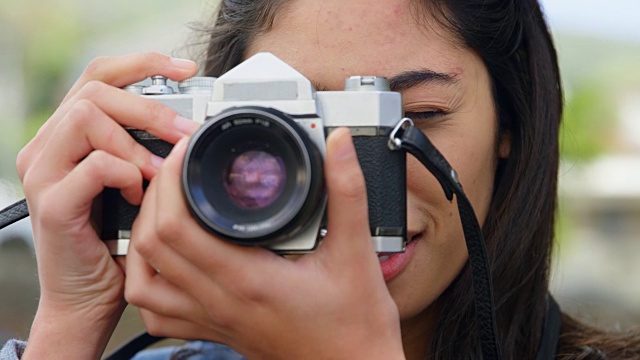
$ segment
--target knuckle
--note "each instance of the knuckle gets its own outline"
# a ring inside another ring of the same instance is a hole
[[[264,284],[260,284],[256,276],[248,273],[242,273],[238,278],[236,284],[236,290],[239,297],[250,304],[262,304],[267,303],[269,299],[268,295],[264,289]]]
[[[78,94],[79,98],[84,99],[88,99],[93,98],[100,95],[104,90],[107,86],[106,84],[101,81],[95,80],[90,80],[82,86]]]
[[[100,181],[104,176],[104,172],[108,170],[105,169],[112,169],[111,158],[108,153],[102,150],[93,150],[83,161],[84,165],[86,168],[86,172],[84,175],[91,181]]]
[[[166,243],[173,244],[178,243],[183,235],[181,229],[183,229],[183,224],[181,224],[180,216],[172,216],[172,213],[169,211],[159,211],[157,217],[156,230],[162,241]]]
[[[37,171],[39,170],[37,166],[33,166],[26,169],[25,173],[22,177],[22,184],[25,197],[31,201],[38,199],[42,193],[46,191],[46,186],[42,183],[44,182],[43,175],[42,171]]]
[[[151,302],[149,296],[149,291],[146,285],[146,282],[140,278],[135,276],[129,276],[125,278],[126,283],[124,293],[125,300],[130,304],[143,309],[147,309],[151,306]]]
[[[126,301],[130,304],[137,307],[144,309],[148,308],[150,306],[149,301],[147,297],[147,291],[145,286],[136,281],[131,280],[127,278],[127,283],[125,287],[124,296]],[[134,283],[135,281],[135,285],[131,285]]]
[[[31,147],[28,145],[20,150],[16,158],[16,169],[20,180],[24,182],[26,173],[32,162],[33,155],[32,154]]]
[[[94,58],[87,66],[84,71],[84,74],[89,77],[93,77],[94,75],[99,74],[101,70],[105,65],[107,63],[111,60],[111,58],[106,56],[102,56],[100,57]]]
[[[22,179],[23,189],[25,194],[27,198],[33,198],[42,188],[39,183],[35,178],[35,176],[31,170],[27,168],[23,176],[22,174]]]
[[[156,315],[148,311],[141,311],[140,315],[144,325],[147,331],[151,336],[162,337],[169,337],[169,333],[167,327],[160,318]]]
[[[134,241],[132,241],[132,245],[133,245],[135,249],[143,258],[148,259],[153,256],[157,247],[157,243],[155,238],[147,234],[143,234],[135,237]]]
[[[91,173],[101,170],[106,165],[108,165],[109,158],[107,153],[102,150],[92,150],[86,157],[83,161],[89,169]]]
[[[92,116],[98,110],[97,106],[91,101],[87,99],[81,99],[76,102],[70,111],[74,116],[71,117],[77,119],[84,121]]]
[[[129,277],[127,277],[126,280],[127,283],[125,287],[124,295],[125,299],[128,303],[138,307],[142,307],[141,291],[139,286],[132,286],[133,280]]]
[[[145,323],[145,328],[146,328],[149,335],[156,337],[170,337],[163,327],[156,325],[155,321],[148,320],[148,321],[143,320],[144,325]]]
[[[90,124],[89,122],[95,112],[96,108],[94,104],[88,100],[84,99],[73,104],[73,105],[63,120],[64,128],[68,129],[74,133],[78,132],[85,131]]]
[[[156,51],[149,51],[142,53],[142,54],[144,58],[157,61],[166,61],[166,62],[170,61],[170,56],[167,55],[163,53]]]
[[[227,271],[233,271],[233,285],[230,290],[234,292],[239,298],[254,302],[262,302],[267,299],[268,288],[265,288],[265,279],[260,273],[256,273],[254,268],[249,267],[239,266],[233,266],[233,270],[230,267]]]
[[[211,320],[209,321],[215,325],[215,327],[221,329],[233,329],[235,322],[231,313],[220,306],[220,303],[211,300],[207,300],[202,306],[206,314],[206,317]]]
[[[149,116],[146,120],[143,130],[148,130],[152,124],[166,124],[173,120],[177,116],[177,112],[173,109],[166,106],[156,101],[146,101],[145,110]]]
[[[162,338],[171,338],[173,337],[170,332],[158,325],[146,325],[145,323],[145,327],[149,330],[146,331],[152,336]]]

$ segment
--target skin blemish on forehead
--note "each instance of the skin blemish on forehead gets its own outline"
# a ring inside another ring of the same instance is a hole
[[[401,6],[397,4],[394,7],[394,12],[393,10],[394,15],[398,16],[399,15],[403,12],[404,8]]]

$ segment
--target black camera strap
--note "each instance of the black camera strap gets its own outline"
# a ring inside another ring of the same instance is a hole
[[[389,146],[393,149],[403,149],[417,158],[435,177],[442,187],[448,200],[452,201],[455,193],[467,248],[472,275],[475,303],[477,328],[482,351],[483,359],[501,359],[501,353],[497,335],[497,326],[495,317],[492,280],[483,235],[472,206],[465,194],[459,181],[457,173],[449,164],[444,157],[433,145],[422,131],[415,127],[409,119],[404,119],[394,130],[391,136]]]
[[[158,342],[166,339],[167,338],[153,336],[147,333],[148,332],[144,332],[131,339],[129,342],[128,342],[117,349],[110,355],[103,360],[129,360],[134,357],[137,353],[146,348]]]
[[[12,224],[29,216],[29,213],[26,200],[27,199],[23,199],[7,207],[0,211],[0,229],[1,229]]]
[[[501,359],[501,352],[497,335],[492,279],[483,235],[473,208],[465,194],[459,181],[457,173],[429,140],[423,132],[415,127],[410,119],[403,119],[394,130],[390,137],[389,147],[393,149],[403,149],[414,156],[436,177],[443,189],[448,200],[452,201],[455,194],[470,262],[475,302],[477,329],[481,346],[483,360],[496,360]],[[561,326],[561,310],[550,293],[547,297],[547,307],[546,316],[536,360],[554,359]]]

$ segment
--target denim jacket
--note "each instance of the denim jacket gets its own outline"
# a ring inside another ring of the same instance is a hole
[[[166,347],[146,350],[137,354],[132,360],[168,360],[175,353],[180,350],[193,350],[197,353],[187,358],[190,360],[241,360],[245,359],[244,357],[228,347],[220,344],[201,341],[188,342],[185,346]],[[9,340],[0,351],[0,360],[20,360],[26,346],[26,342],[15,340]]]

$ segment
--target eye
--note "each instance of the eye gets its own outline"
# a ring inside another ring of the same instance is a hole
[[[434,120],[443,117],[448,114],[448,113],[443,110],[435,109],[431,109],[427,111],[415,112],[405,112],[405,116],[415,121],[426,120]]]

